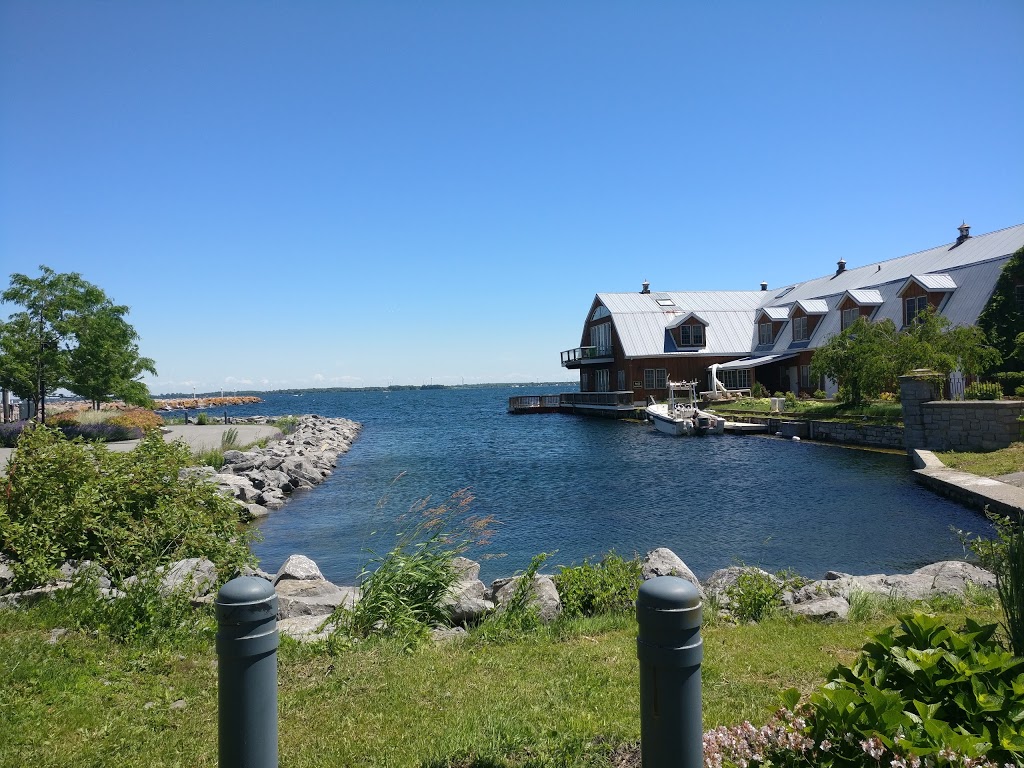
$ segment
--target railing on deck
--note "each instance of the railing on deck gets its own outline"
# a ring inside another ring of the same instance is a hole
[[[515,412],[524,411],[532,409],[557,409],[560,403],[560,397],[557,393],[553,395],[530,395],[510,397],[508,407],[510,412]]]
[[[561,365],[564,367],[590,360],[613,357],[613,349],[609,346],[598,347],[596,346],[588,346],[568,350],[561,352]]]
[[[605,392],[580,392],[562,393],[559,397],[562,405],[575,406],[596,406],[614,408],[627,408],[632,409],[634,405],[634,394],[632,390],[627,391]]]

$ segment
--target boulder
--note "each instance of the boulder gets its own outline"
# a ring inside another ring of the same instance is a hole
[[[468,631],[463,627],[435,627],[431,629],[430,634],[431,640],[436,643],[449,643],[458,641],[468,638]]]
[[[166,595],[185,586],[190,590],[191,597],[196,598],[207,595],[215,585],[217,580],[216,566],[207,558],[189,558],[172,563],[167,569],[159,568],[156,572],[161,573],[160,588],[161,594]]]
[[[275,587],[280,581],[289,579],[302,580],[310,580],[315,579],[324,580],[323,576],[315,562],[311,559],[301,554],[295,554],[288,557],[279,569],[273,580]]]
[[[7,590],[13,582],[15,577],[14,571],[10,567],[8,561],[0,557],[0,592],[3,592]]]
[[[733,566],[722,569],[716,570],[709,578],[705,584],[705,589],[707,594],[718,601],[720,606],[727,607],[732,603],[728,592],[737,585],[740,575],[745,572],[753,572],[766,578],[781,589],[783,583],[781,579],[759,568],[752,566]]]
[[[702,600],[707,599],[704,589],[694,574],[686,565],[672,550],[662,547],[651,551],[646,556],[642,564],[642,575],[645,581],[656,577],[672,575],[685,579],[695,585]]]
[[[300,616],[325,616],[331,614],[340,606],[352,608],[359,598],[359,589],[354,587],[339,587],[328,581],[322,579],[287,579],[278,581],[275,588],[278,599],[278,620]]]
[[[334,631],[334,626],[322,627],[326,617],[322,615],[303,615],[279,620],[276,627],[281,635],[286,635],[300,642],[314,642],[327,639]]]
[[[540,620],[544,623],[550,622],[561,613],[561,604],[560,597],[551,577],[544,575],[536,575],[531,586],[530,603],[537,609]],[[492,585],[491,591],[494,596],[494,602],[498,611],[504,610],[515,593],[517,585],[522,577],[496,580]]]
[[[792,614],[804,616],[816,620],[842,620],[846,619],[850,609],[849,603],[842,597],[825,596],[814,600],[789,605],[783,608]]]
[[[99,589],[108,589],[112,586],[109,574],[103,567],[88,560],[80,562],[72,561],[67,561],[63,563],[58,572],[58,582],[72,583],[79,575],[91,574],[95,576]]]

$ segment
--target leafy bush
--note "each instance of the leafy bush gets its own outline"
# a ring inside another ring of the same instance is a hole
[[[0,447],[11,448],[15,447],[22,432],[30,422],[25,420],[6,423],[0,423]]]
[[[827,400],[827,395],[824,390],[819,389],[814,391],[813,398],[817,400]]]
[[[277,419],[271,424],[285,435],[291,434],[298,428],[299,422],[299,417],[291,415],[287,415]]]
[[[211,639],[216,633],[216,624],[209,610],[198,609],[192,605],[191,588],[188,582],[170,593],[161,588],[161,574],[149,570],[123,587],[118,597],[100,593],[97,570],[85,569],[75,576],[71,588],[54,592],[52,599],[61,625],[69,628],[97,632],[127,644],[141,644],[153,647],[171,647],[180,645],[204,636]]]
[[[0,480],[7,492],[0,496],[0,552],[12,560],[16,588],[44,583],[65,560],[92,560],[106,569],[116,581],[150,567],[188,557],[205,556],[214,562],[222,579],[231,578],[245,563],[254,562],[247,545],[253,533],[239,528],[241,508],[206,481],[178,473],[190,464],[189,452],[182,443],[166,443],[158,432],[152,430],[132,452],[118,453],[65,438],[61,432],[42,426],[25,430]]]
[[[967,400],[999,400],[1002,396],[1002,386],[996,383],[980,382],[976,382],[966,386],[964,395]]]
[[[164,426],[163,419],[153,411],[139,408],[122,411],[106,420],[108,424],[118,425],[137,428],[146,431],[152,429],[157,429]]]
[[[704,736],[705,764],[711,766],[765,765],[846,768],[877,766],[918,766],[992,768],[1020,764],[1024,754],[1024,659],[1014,657],[994,642],[995,625],[981,625],[968,618],[962,630],[949,630],[940,619],[921,613],[901,617],[899,627],[889,627],[866,644],[852,666],[838,666],[829,674],[827,683],[799,707],[800,693],[794,688],[782,693],[784,707],[767,725],[759,729],[747,723],[737,727],[713,729]]]
[[[47,426],[59,426],[78,423],[78,415],[76,411],[70,410],[66,410],[47,415],[46,422]]]
[[[633,609],[638,590],[643,581],[641,564],[638,559],[626,560],[613,552],[609,552],[596,565],[587,560],[580,566],[561,568],[559,573],[552,577],[562,602],[562,614],[568,617],[583,616],[588,617],[604,613],[627,612]]]
[[[541,566],[551,556],[547,553],[540,553],[533,557],[525,572],[517,577],[515,590],[506,604],[486,618],[476,631],[476,637],[489,642],[514,641],[539,628],[541,624],[538,610],[533,597],[533,584]]]
[[[488,527],[492,521],[489,517],[480,518],[469,514],[473,497],[467,488],[452,494],[446,502],[434,507],[428,507],[429,498],[418,501],[401,520],[408,524],[398,532],[396,545],[385,554],[373,556],[360,575],[362,597],[353,608],[338,608],[327,621],[354,638],[375,635],[395,637],[410,645],[426,638],[431,627],[450,622],[446,599],[460,575],[452,565],[453,558],[461,555],[474,544],[483,544],[489,534]]]
[[[991,378],[995,380],[1002,388],[1004,395],[1017,394],[1019,390],[1024,390],[1024,371],[1009,371],[992,374]]]
[[[998,594],[1004,617],[1003,625],[1012,648],[1017,656],[1024,657],[1024,521],[1015,521],[986,511],[996,528],[997,539],[976,539],[970,542],[971,549],[978,555],[982,565],[995,574]]]
[[[91,442],[115,442],[139,439],[144,435],[140,428],[108,422],[104,423],[88,424],[74,424],[62,425],[59,429],[66,438],[71,439],[79,438]]]
[[[784,396],[785,402],[785,406],[787,410],[795,410],[798,401],[796,395],[791,391],[787,391]]]
[[[758,569],[745,568],[738,574],[736,583],[726,588],[726,594],[730,602],[730,611],[735,618],[741,622],[760,621],[771,616],[781,604],[781,596],[784,591],[801,586],[804,580],[783,571],[774,576]]]
[[[207,413],[201,412],[197,415],[196,422],[197,425],[208,425],[209,421]]]
[[[768,397],[768,391],[766,387],[759,382],[755,381],[751,388],[751,398],[759,398],[757,399]]]

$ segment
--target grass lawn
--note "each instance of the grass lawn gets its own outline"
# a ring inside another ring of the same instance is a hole
[[[279,750],[281,766],[456,766],[460,768],[510,766],[610,766],[609,753],[615,746],[639,740],[638,668],[633,617],[621,616],[561,623],[520,640],[500,643],[471,640],[449,645],[426,646],[411,652],[380,641],[330,650],[323,645],[309,647],[285,640],[279,652]],[[0,723],[0,766],[215,766],[217,762],[217,675],[211,619],[187,646],[165,648],[130,647],[90,633],[71,632],[51,642],[51,629],[62,626],[61,617],[45,604],[23,610],[0,610]],[[761,724],[777,706],[779,691],[791,686],[810,693],[837,662],[850,662],[869,635],[894,622],[891,615],[827,625],[778,618],[746,626],[715,625],[704,627],[704,728],[749,720]],[[990,623],[998,620],[998,608],[948,603],[942,606],[950,623],[960,625],[966,614]]]
[[[902,423],[902,411],[900,403],[878,401],[855,407],[829,400],[805,400],[783,405],[783,416],[821,420],[831,420],[895,424]],[[770,400],[766,398],[743,398],[732,402],[710,404],[711,410],[720,413],[741,413],[767,416],[770,412]]]
[[[992,477],[1024,471],[1024,443],[1017,442],[1006,448],[985,453],[956,452],[956,451],[938,452],[934,454],[948,467],[962,470],[979,476]]]

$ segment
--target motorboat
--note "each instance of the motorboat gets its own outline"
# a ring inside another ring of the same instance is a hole
[[[701,410],[697,405],[696,392],[697,382],[674,382],[668,381],[669,396],[666,403],[657,403],[652,396],[645,410],[649,419],[659,431],[675,436],[684,436],[714,434],[724,434],[726,419],[710,412]],[[679,398],[676,394],[677,390],[684,394]]]

